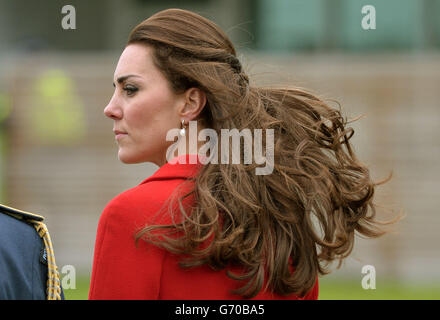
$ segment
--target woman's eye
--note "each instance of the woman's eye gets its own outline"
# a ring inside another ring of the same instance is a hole
[[[130,86],[127,86],[122,89],[125,91],[126,91],[128,96],[130,96],[134,94],[138,89],[138,88]]]

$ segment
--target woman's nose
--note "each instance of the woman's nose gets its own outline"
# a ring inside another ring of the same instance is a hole
[[[115,101],[115,100],[113,97],[108,104],[104,109],[104,114],[108,117],[114,119],[120,119],[122,116],[122,110]]]

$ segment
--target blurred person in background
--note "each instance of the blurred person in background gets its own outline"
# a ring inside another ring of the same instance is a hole
[[[318,276],[328,273],[325,266],[338,258],[341,263],[353,250],[355,231],[366,237],[377,237],[386,233],[384,225],[394,221],[382,222],[375,220],[374,191],[378,183],[372,181],[368,168],[356,158],[349,141],[353,134],[342,114],[314,95],[297,88],[273,88],[252,86],[242,67],[232,43],[222,30],[211,21],[193,12],[177,9],[169,9],[157,13],[133,28],[114,74],[114,93],[103,113],[113,121],[120,161],[126,164],[152,162],[160,167],[152,176],[111,200],[102,213],[97,232],[89,299],[318,299]],[[220,135],[221,129],[274,129],[274,171],[266,175],[255,175],[256,164],[227,164],[201,161],[199,142],[195,152],[188,152],[167,162],[167,150],[173,142],[165,139],[170,129],[182,129],[178,144],[191,145],[186,127],[189,121],[197,121],[197,133],[206,128],[212,129]]]

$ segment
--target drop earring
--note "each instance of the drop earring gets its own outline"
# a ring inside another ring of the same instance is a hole
[[[186,132],[184,121],[183,119],[182,122],[181,127],[182,127],[180,131],[180,136],[183,136],[181,137],[185,136]]]

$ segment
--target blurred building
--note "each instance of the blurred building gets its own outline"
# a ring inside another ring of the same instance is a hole
[[[392,170],[395,178],[377,190],[377,202],[396,211],[403,209],[407,216],[394,233],[375,240],[359,240],[352,255],[341,270],[334,271],[339,275],[361,277],[361,267],[366,264],[375,265],[378,278],[385,276],[408,280],[426,279],[440,281],[439,216],[440,194],[435,184],[439,179],[440,137],[440,86],[440,1],[380,0],[234,1],[230,0],[154,1],[68,1],[76,7],[77,30],[62,30],[61,25],[61,11],[64,1],[0,1],[0,188],[1,202],[45,216],[53,239],[59,265],[73,264],[80,272],[90,272],[97,223],[102,209],[117,194],[136,185],[158,169],[153,164],[125,165],[119,162],[112,129],[113,123],[102,114],[113,92],[112,82],[113,72],[130,30],[145,18],[162,9],[176,7],[193,10],[215,21],[232,39],[240,53],[252,84],[281,84],[292,83],[309,89],[325,98],[338,100],[349,119],[364,113],[365,118],[354,123],[355,133],[353,142],[360,159],[369,164],[374,178],[380,181]],[[361,7],[367,4],[375,6],[377,17],[376,30],[363,30]],[[391,214],[386,210],[378,210],[378,218],[386,218]]]

